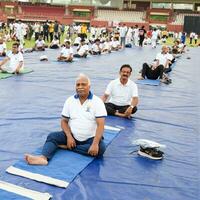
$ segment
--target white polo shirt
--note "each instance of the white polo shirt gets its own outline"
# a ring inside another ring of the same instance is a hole
[[[128,84],[123,85],[120,81],[120,79],[119,78],[110,82],[107,87],[105,93],[106,94],[110,96],[110,98],[109,102],[114,104],[120,106],[130,105],[133,97],[138,97],[138,88],[136,84],[132,81],[129,79],[127,83]]]
[[[20,64],[18,63],[22,61],[22,62],[24,61],[23,56],[21,52],[16,53],[18,54],[14,54],[11,52],[9,53],[8,54],[9,59],[10,57],[9,65],[8,65],[4,67],[3,66],[3,70],[8,71],[6,72],[12,73],[16,71],[17,65]],[[23,69],[23,65],[21,69],[21,70]]]
[[[100,98],[94,95],[90,92],[90,93],[87,100],[81,105],[79,98],[77,94],[68,98],[65,103],[62,112],[62,116],[65,118],[69,118],[69,125],[73,135],[76,140],[80,141],[84,141],[90,138],[95,136],[97,127],[96,118],[100,118],[108,116],[107,115],[107,114],[104,103],[103,102]]]

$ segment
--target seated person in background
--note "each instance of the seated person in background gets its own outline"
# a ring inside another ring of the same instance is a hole
[[[180,42],[178,46],[179,52],[181,53],[185,53],[186,44],[185,46],[185,44]]]
[[[76,79],[76,94],[68,98],[65,102],[62,113],[61,125],[62,131],[54,132],[48,135],[47,139],[43,147],[42,155],[34,155],[26,154],[25,159],[29,165],[47,165],[49,160],[53,157],[55,153],[58,148],[64,148],[84,155],[98,157],[102,156],[105,150],[105,145],[103,140],[103,136],[105,119],[106,115],[107,115],[105,107],[101,99],[90,92],[90,81],[88,77],[82,74]]]
[[[113,37],[113,41],[111,43],[111,48],[113,51],[117,51],[123,47],[121,46],[119,40],[115,37]]]
[[[89,52],[93,55],[100,55],[101,53],[102,47],[101,49],[102,44],[101,46],[100,41],[99,39],[96,39],[94,43],[95,44],[92,44],[91,50]]]
[[[65,47],[62,48],[60,55],[57,59],[59,61],[71,62],[73,59],[73,50],[71,46],[70,47],[70,42],[68,41],[65,42]]]
[[[177,40],[173,43],[175,44],[172,46],[172,53],[176,56],[174,57],[178,57],[181,55],[177,56],[177,54],[179,54],[183,53],[184,49],[185,48],[183,44],[180,44],[180,42],[181,41]]]
[[[103,96],[102,99],[105,103],[106,108],[108,115],[113,115],[126,118],[130,118],[132,114],[133,114],[137,111],[138,97],[138,90],[137,86],[134,82],[129,79],[131,75],[132,71],[132,69],[130,65],[126,64],[121,66],[119,74],[120,76],[119,78],[114,80],[109,83]],[[110,98],[107,104],[106,102],[109,97],[111,97]]]
[[[41,35],[40,34],[38,40],[36,40],[35,44],[35,48],[34,46],[33,50],[38,51],[45,51],[45,41],[43,40],[43,36]]]
[[[96,39],[95,36],[96,35],[91,35],[89,39],[89,41],[92,45],[94,43]]]
[[[111,52],[111,47],[110,42],[108,37],[105,41],[106,42],[103,42],[102,52],[112,53]]]
[[[158,65],[157,61],[154,61],[153,63],[149,65],[146,63],[144,63],[142,69],[141,73],[141,77],[137,78],[140,80],[142,80],[146,78],[153,80],[155,80],[159,78],[162,82],[163,79],[164,67],[163,65]]]
[[[155,59],[157,62],[157,66],[162,65],[163,65],[164,69],[164,73],[165,72],[167,73],[171,71],[171,67],[170,69],[169,65],[171,62],[169,58],[168,52],[168,48],[167,46],[163,46],[161,52],[156,55],[156,59]]]
[[[167,53],[167,57],[169,61],[169,67],[166,71],[165,69],[165,73],[167,73],[171,71],[172,69],[171,70],[171,65],[175,62],[175,58],[174,55],[173,55],[171,50],[170,47],[167,47],[168,51]]]
[[[18,51],[19,44],[17,43],[13,43],[12,48],[12,52],[9,53],[0,63],[0,70],[4,72],[12,73],[16,73],[16,74],[20,73],[21,70],[23,70],[24,61],[22,53]],[[9,62],[7,66],[6,63],[8,62]]]
[[[75,39],[74,42],[74,46],[79,46],[81,42],[81,38],[79,34],[78,35]]]
[[[6,43],[2,40],[4,39],[0,38],[0,57],[5,57],[6,55]]]
[[[54,37],[49,47],[49,48],[54,49],[58,49],[60,47],[59,43],[60,43],[58,38],[59,37],[55,36]]]
[[[86,58],[87,57],[89,48],[87,44],[85,44],[85,40],[83,39],[82,39],[80,44],[77,49],[77,54],[74,54],[74,57],[81,58],[82,57]]]

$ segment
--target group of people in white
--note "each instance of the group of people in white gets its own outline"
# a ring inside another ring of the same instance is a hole
[[[19,62],[22,62],[23,55],[21,53],[25,52],[40,51],[45,51],[45,48],[60,49],[60,52],[57,58],[58,61],[62,61],[69,62],[73,61],[73,57],[82,58],[87,58],[88,54],[95,55],[99,55],[114,52],[112,51],[117,51],[126,47],[137,46],[141,46],[145,43],[150,39],[152,48],[156,48],[157,43],[161,37],[161,30],[154,28],[150,34],[143,27],[139,28],[137,25],[133,28],[134,27],[127,27],[123,24],[115,28],[109,33],[105,27],[98,28],[96,27],[90,27],[91,34],[88,39],[87,34],[78,33],[72,42],[72,37],[66,36],[62,44],[59,39],[57,34],[54,34],[53,39],[48,47],[47,44],[44,39],[44,34],[39,34],[37,39],[33,48],[25,50],[23,49],[24,37],[26,33],[26,25],[19,20],[19,21],[13,24],[11,28],[14,29],[15,34],[17,38],[17,42],[14,43],[13,48],[18,47],[18,52],[12,50],[12,52],[7,54],[7,58],[0,63],[1,70],[13,73],[18,73],[20,68],[24,65],[15,66],[11,68],[13,70],[2,67],[10,58],[10,54],[18,54]],[[171,51],[172,55],[170,61],[174,60],[174,54],[180,53],[184,52],[185,45],[178,40],[176,40],[174,45]],[[0,56],[6,56],[6,43],[4,39],[0,37]],[[196,34],[192,32],[190,35],[190,39],[191,41],[196,38]],[[166,68],[170,71],[169,65],[163,64],[166,72]],[[76,29],[77,32],[81,32],[81,26],[79,26],[79,29]],[[42,57],[41,60],[48,60],[48,57]],[[83,26],[84,30],[88,30],[86,26]],[[151,39],[146,36],[151,34]],[[169,48],[167,53],[169,55]]]

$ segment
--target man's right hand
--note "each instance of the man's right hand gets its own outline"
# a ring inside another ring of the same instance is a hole
[[[71,136],[67,136],[67,149],[71,149],[70,150],[76,147],[76,143],[74,138]]]

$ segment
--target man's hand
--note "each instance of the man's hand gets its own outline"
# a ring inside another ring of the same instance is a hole
[[[96,144],[93,143],[90,147],[88,151],[88,155],[89,154],[92,156],[97,156],[99,151],[99,146],[100,145]]]
[[[74,138],[71,136],[67,136],[67,149],[71,149],[70,150],[76,147],[76,143]]]

